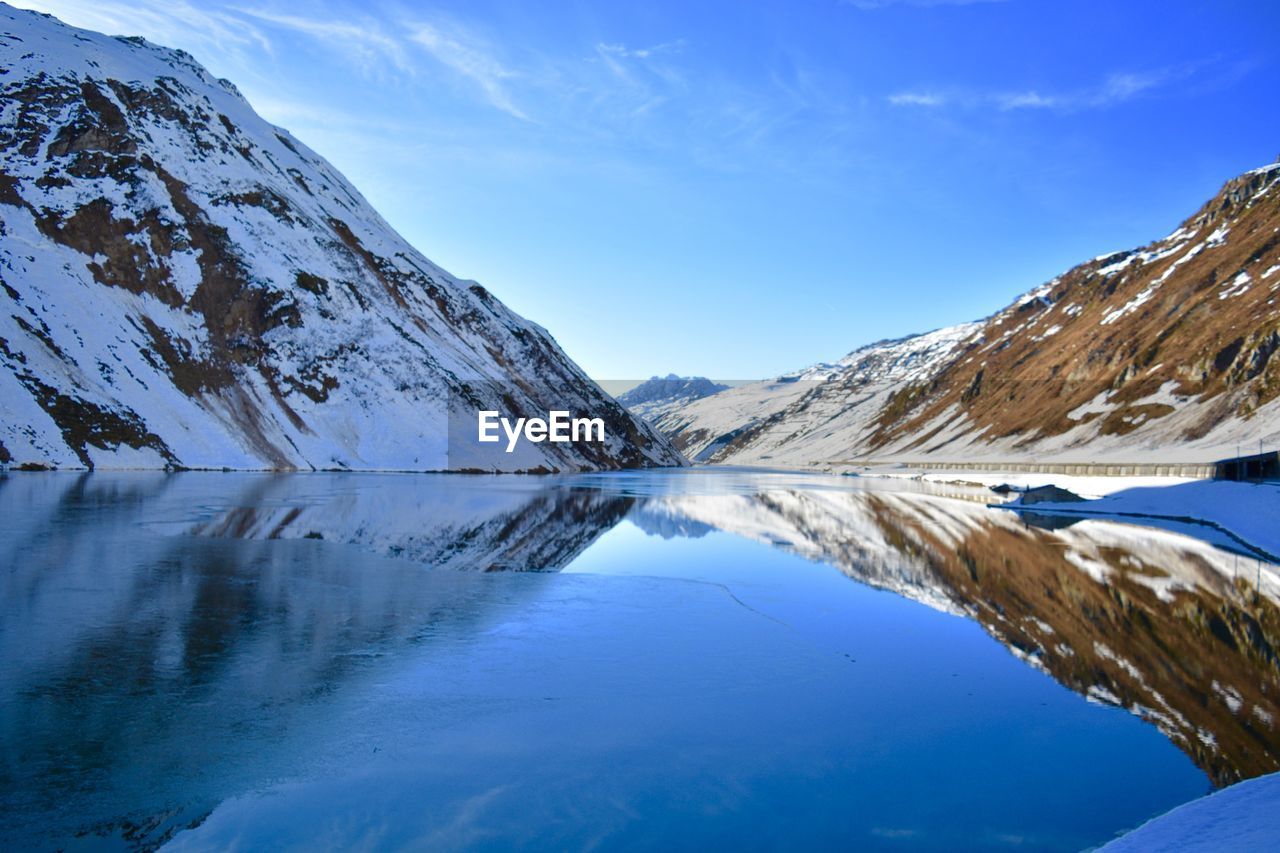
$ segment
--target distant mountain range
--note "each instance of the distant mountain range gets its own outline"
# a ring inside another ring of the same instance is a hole
[[[134,38],[107,37],[0,4],[0,369],[0,463],[12,466],[438,470],[466,465],[507,470],[573,470],[684,464],[666,440],[607,396],[567,357],[544,329],[512,313],[481,285],[451,277],[403,240],[332,166],[283,130],[261,120],[230,82],[214,79],[188,55]],[[449,414],[477,410],[532,417],[557,409],[605,420],[607,441],[599,444],[523,444],[519,454],[495,454],[480,466],[451,452]]]
[[[1239,175],[1170,235],[1142,248],[1108,254],[1080,264],[984,320],[858,348],[839,362],[728,390],[663,412],[652,420],[694,461],[832,468],[865,460],[1203,461],[1280,443],[1280,307],[1280,162]]]
[[[703,377],[680,377],[674,374],[663,377],[655,376],[617,397],[618,401],[634,414],[651,422],[688,404],[727,389],[728,385],[719,384]]]

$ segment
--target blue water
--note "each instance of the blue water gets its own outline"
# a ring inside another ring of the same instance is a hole
[[[1087,848],[1275,757],[1275,740],[1241,753],[1229,709],[1208,715],[1146,662],[1147,642],[1193,593],[1227,608],[1250,608],[1248,584],[1227,574],[1237,557],[1171,532],[1092,521],[1058,532],[1025,527],[961,489],[939,494],[880,483],[727,470],[553,478],[382,475],[16,474],[0,479],[3,690],[0,706],[0,843],[12,848],[364,848],[815,847],[910,850]],[[1089,554],[1097,542],[1108,559],[1145,554],[1146,570],[1099,580],[1067,559],[1049,569],[1031,564],[1036,554]],[[1076,637],[1098,604],[1118,589],[1137,602],[1133,629]],[[1244,652],[1212,678],[1245,696],[1235,715],[1251,714],[1260,675]],[[1062,585],[1039,599],[1013,587],[1034,570]],[[1153,578],[1177,578],[1189,591],[1143,597]],[[1016,625],[1048,638],[1037,653]],[[1189,682],[1188,697],[1219,689]]]

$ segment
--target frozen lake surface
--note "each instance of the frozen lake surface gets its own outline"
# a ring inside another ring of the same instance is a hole
[[[1182,532],[1093,519],[1036,526],[988,506],[990,492],[886,481],[706,469],[561,477],[336,474],[54,473],[0,475],[0,563],[4,580],[0,631],[0,846],[10,849],[369,847],[376,848],[817,847],[905,850],[1082,850],[1213,788],[1280,768],[1280,601],[1277,568]]]

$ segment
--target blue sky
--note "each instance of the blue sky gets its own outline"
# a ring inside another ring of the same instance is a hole
[[[549,328],[570,355],[598,379],[626,379],[671,372],[737,379],[761,377],[842,355],[860,344],[978,318],[1083,259],[1164,236],[1233,175],[1280,155],[1280,2],[1083,0],[791,0],[787,2],[400,2],[264,3],[259,0],[20,0],[74,24],[185,48],[217,75],[232,78],[264,117],[289,129],[342,170],[395,227],[430,258],[458,275],[479,280],[517,311]]]

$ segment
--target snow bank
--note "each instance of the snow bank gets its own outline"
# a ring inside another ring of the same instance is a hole
[[[1274,773],[1237,784],[1178,807],[1103,847],[1107,853],[1126,853],[1132,851],[1174,850],[1190,853],[1197,851],[1252,851],[1273,850],[1280,846],[1280,773]]]
[[[1134,484],[1084,504],[1074,503],[1057,504],[1048,502],[1035,504],[1036,510],[1091,515],[1146,516],[1179,519],[1191,519],[1212,524],[1273,556],[1280,555],[1280,483],[1248,483],[1201,480],[1152,486]],[[1041,477],[1070,489],[1066,482],[1077,478]]]

